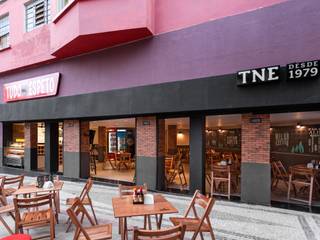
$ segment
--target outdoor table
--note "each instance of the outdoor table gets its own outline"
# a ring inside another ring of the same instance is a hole
[[[151,229],[151,225],[150,216],[152,215],[156,215],[157,227],[160,230],[161,226],[163,214],[167,214],[178,213],[178,210],[168,201],[160,194],[154,194],[154,204],[147,205],[145,204],[133,204],[133,200],[132,196],[128,196],[116,197],[112,199],[112,203],[114,212],[114,217],[116,218],[123,219],[120,226],[121,238],[122,240],[126,239],[128,229],[127,228],[127,217],[144,216],[148,216],[148,221],[149,229]]]
[[[59,180],[60,181],[54,181],[54,186],[55,187],[46,189],[44,188],[40,188],[35,185],[37,184],[24,185],[18,189],[12,194],[17,197],[20,195],[28,195],[40,193],[44,193],[49,192],[54,194],[54,202],[56,213],[60,213],[60,192],[62,189],[64,182]]]
[[[7,237],[1,238],[0,240],[32,240],[31,236],[26,234],[15,234],[11,235]]]

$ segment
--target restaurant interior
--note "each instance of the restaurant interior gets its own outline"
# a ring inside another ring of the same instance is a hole
[[[125,118],[123,119],[102,120],[96,121],[90,121],[90,175],[95,178],[106,179],[115,182],[135,182],[135,140],[136,118]]]

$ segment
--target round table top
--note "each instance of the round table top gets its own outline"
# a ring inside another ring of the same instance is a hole
[[[26,234],[15,234],[11,235],[7,237],[1,238],[1,240],[32,240],[31,236]]]

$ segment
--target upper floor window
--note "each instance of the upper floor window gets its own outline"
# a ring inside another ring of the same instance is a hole
[[[0,49],[3,49],[9,47],[9,15],[5,15],[5,16],[0,17]]]
[[[61,11],[69,2],[69,0],[58,0],[58,6],[57,4],[58,8],[58,11]]]
[[[26,4],[26,31],[28,32],[39,26],[43,25],[48,23],[50,19],[50,0],[32,0],[32,1]]]

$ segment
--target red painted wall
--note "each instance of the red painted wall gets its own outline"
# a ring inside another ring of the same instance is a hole
[[[182,0],[155,0],[155,9],[149,9],[154,12],[154,21],[155,23],[154,34],[159,34],[179,29],[228,16],[250,11],[282,2],[287,0],[257,0],[253,1],[243,0]],[[0,16],[9,12],[10,30],[10,42],[11,48],[0,52],[0,73],[32,65],[39,64],[42,62],[57,60],[50,54],[52,47],[50,41],[50,24],[42,26],[28,33],[25,32],[25,8],[24,4],[30,0],[8,0],[0,6]],[[51,4],[52,14],[52,20],[56,14],[56,1],[52,0]],[[60,34],[59,38],[64,39],[68,34]],[[65,28],[65,33],[69,32],[70,26]],[[116,0],[107,0],[111,1],[121,2]],[[114,9],[115,14],[118,9]],[[122,7],[121,5],[116,7]]]

